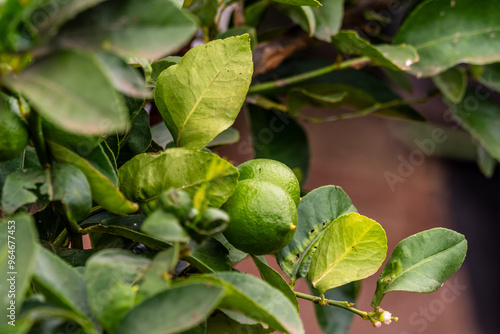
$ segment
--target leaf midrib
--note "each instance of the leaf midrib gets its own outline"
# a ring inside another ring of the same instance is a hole
[[[366,229],[362,235],[358,238],[357,238],[356,242],[351,245],[348,249],[329,266],[327,267],[321,275],[312,282],[314,286],[320,281],[339,263],[357,246],[368,232],[372,229],[374,225],[372,225],[367,229]]]
[[[418,50],[439,44],[444,42],[453,41],[455,38],[468,37],[489,33],[500,32],[500,27],[493,27],[495,28],[488,27],[490,28],[481,29],[469,32],[460,32],[460,35],[457,37],[456,34],[445,36],[442,37],[428,42],[417,45],[414,47]]]
[[[446,249],[434,254],[433,255],[422,260],[411,266],[403,271],[387,285],[386,290],[386,291],[396,282],[407,272],[426,263],[431,261],[434,258],[449,251],[463,243],[466,240],[463,240],[458,243]]]
[[[190,118],[194,113],[197,107],[201,102],[207,92],[213,84],[217,79],[220,74],[226,67],[231,61],[234,57],[238,50],[235,50],[233,53],[219,70],[215,76],[209,84],[201,94],[189,112],[187,116],[179,130],[179,132],[176,139],[176,146],[178,147],[182,133],[186,125]],[[178,70],[178,68],[175,69]]]

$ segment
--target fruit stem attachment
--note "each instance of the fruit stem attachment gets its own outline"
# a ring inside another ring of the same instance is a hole
[[[285,78],[277,80],[254,85],[249,88],[248,95],[253,94],[258,94],[263,93],[274,90],[274,89],[302,82],[327,74],[334,71],[339,70],[350,68],[359,68],[369,64],[372,60],[367,57],[358,57],[356,58],[350,59],[339,63],[335,63],[318,69],[303,73]]]
[[[37,154],[38,158],[43,169],[50,169],[50,161],[47,153],[47,149],[43,137],[41,118],[37,112],[32,109],[29,114],[27,118],[28,124],[30,131],[31,138]]]

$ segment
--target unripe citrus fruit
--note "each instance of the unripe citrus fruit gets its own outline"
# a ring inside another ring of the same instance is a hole
[[[18,156],[22,153],[28,142],[28,132],[26,126],[16,114],[10,110],[0,101],[0,127],[1,131],[0,140],[0,161],[5,161],[10,160]]]
[[[233,246],[245,252],[256,255],[272,254],[278,251],[288,244],[294,235],[297,223],[297,210],[294,202],[290,195],[283,189],[269,182],[256,179],[247,179],[239,182],[234,193],[222,207],[230,215],[230,222],[223,234]]]
[[[238,168],[240,173],[239,180],[256,179],[272,183],[284,189],[292,198],[296,205],[298,205],[300,198],[300,185],[295,175],[291,169],[281,162],[269,159],[253,159],[255,160],[250,160],[239,165]]]

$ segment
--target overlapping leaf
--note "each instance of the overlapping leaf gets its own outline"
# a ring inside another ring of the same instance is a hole
[[[221,40],[217,40],[194,48],[187,52],[177,65],[169,66],[158,78],[155,93],[155,102],[169,130],[172,134],[176,146],[190,147],[200,149],[204,147],[220,133],[231,125],[239,112],[245,98],[251,79],[253,69],[249,38],[248,34]]]
[[[372,306],[378,306],[386,293],[390,291],[407,291],[425,293],[433,292],[440,288],[445,281],[459,269],[465,258],[467,247],[467,242],[462,234],[443,228],[436,228],[418,233],[403,240],[397,245],[387,262],[381,275],[377,282],[377,288],[372,302]]]
[[[458,1],[438,0],[428,0],[419,5],[404,22],[395,38],[393,43],[406,43],[414,46],[420,57],[419,62],[411,66],[411,72],[418,77],[426,77],[435,75],[461,62],[476,64],[486,64],[500,61],[500,28],[497,23],[497,3],[486,0],[462,0]]]
[[[149,154],[139,154],[120,168],[119,173],[121,188],[126,197],[140,203],[142,209],[147,213],[151,213],[156,207],[158,197],[161,193],[170,188],[183,189],[193,196],[201,187],[205,187],[210,206],[217,207],[222,205],[233,192],[239,175],[237,169],[228,162],[211,153],[182,148],[172,148],[155,155]]]

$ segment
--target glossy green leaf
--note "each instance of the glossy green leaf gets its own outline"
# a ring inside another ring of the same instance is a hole
[[[315,0],[273,0],[273,1],[284,4],[289,5],[300,6],[304,6],[319,7],[323,5],[319,2],[320,1]]]
[[[171,1],[167,0],[150,0],[146,7],[141,1],[127,0],[113,0],[107,1],[73,20],[63,27],[55,40],[58,45],[63,47],[80,48],[88,50],[103,50],[112,52],[122,56],[139,57],[150,59],[156,59],[173,52],[182,47],[196,33],[196,25],[193,19]]]
[[[316,30],[313,36],[318,39],[326,42],[330,42],[332,36],[336,35],[339,31],[341,27],[343,17],[344,9],[344,0],[321,0],[322,6],[316,8],[312,8],[315,17],[316,25]]]
[[[232,127],[225,130],[215,137],[211,142],[207,144],[207,147],[210,148],[226,145],[237,143],[240,139],[240,134],[238,130]]]
[[[59,246],[54,245],[42,240],[41,239],[42,246],[50,250],[56,254],[71,266],[74,267],[80,267],[84,266],[89,257],[91,257],[94,253],[94,249],[82,249],[70,248]]]
[[[36,291],[42,293],[49,302],[61,307],[72,311],[85,318],[91,318],[91,312],[87,297],[86,285],[83,276],[78,273],[75,269],[71,267],[57,256],[40,246],[37,248],[37,254],[33,276],[33,280]]]
[[[445,0],[428,0],[419,5],[404,22],[395,38],[393,43],[408,43],[415,47],[420,57],[419,62],[411,66],[411,72],[418,77],[426,77],[435,75],[459,63],[484,64],[500,61],[500,29],[497,24],[497,4],[491,1],[463,0],[452,2]]]
[[[243,103],[250,84],[253,69],[249,38],[248,34],[221,40],[217,40],[196,47],[187,52],[177,65],[169,66],[158,78],[155,93],[155,102],[169,130],[172,134],[176,145],[201,149],[232,124],[238,114]]]
[[[217,334],[238,333],[239,330],[241,333],[250,334],[263,334],[270,333],[274,332],[274,329],[265,329],[262,325],[258,324],[252,325],[248,325],[242,324],[232,319],[223,313],[215,313],[208,319],[206,332],[201,333],[204,334]]]
[[[317,249],[312,256],[308,276],[311,283],[320,294],[333,288],[371,276],[379,269],[385,259],[387,248],[387,237],[382,227],[374,221],[356,213],[350,213],[340,217],[329,225],[317,245]]]
[[[265,158],[277,160],[285,164],[293,170],[301,181],[305,182],[309,170],[310,154],[307,136],[303,128],[291,117],[275,110],[268,111],[256,106],[248,105],[248,112],[250,120],[252,135],[252,143],[255,158]]]
[[[437,75],[432,77],[432,79],[437,87],[438,87],[445,97],[455,104],[460,103],[463,99],[465,95],[467,86],[467,75],[465,69],[458,67],[453,67]]]
[[[180,285],[174,286],[146,300],[129,311],[124,317],[117,328],[115,333],[128,334],[135,334],[140,332],[144,332],[150,334],[169,334],[178,333],[193,327],[199,324],[211,314],[220,302],[224,295],[224,288],[217,286],[209,285],[201,283],[185,283]],[[138,321],[138,319],[149,319],[146,321]]]
[[[85,176],[79,169],[68,164],[60,163],[54,163],[51,168],[52,183],[53,191],[54,191],[53,200],[60,201],[63,205],[67,216],[70,221],[77,222],[85,219],[90,212],[92,204],[92,199],[89,185]]]
[[[125,129],[128,123],[128,117],[124,103],[97,62],[91,55],[73,51],[64,51],[43,58],[15,77],[3,77],[5,83],[13,89],[23,94],[44,118],[62,129],[71,132],[88,135],[101,135],[116,130],[120,131]]]
[[[88,298],[91,308],[100,324],[108,331],[113,332],[120,322],[123,316],[133,307],[136,294],[138,290],[134,285],[139,275],[149,265],[150,260],[122,250],[116,250],[111,249],[104,250],[91,257],[87,263],[85,271],[85,276],[87,284],[87,292]]]
[[[109,217],[109,213],[105,213],[106,217],[102,219],[93,217],[90,218],[81,224],[81,228],[89,228],[91,232],[91,241],[92,239],[94,249],[102,249],[98,245],[102,243],[106,244],[106,241],[102,242],[100,234],[107,234],[121,237],[136,241],[155,249],[163,249],[169,247],[170,244],[154,236],[148,235],[140,231],[142,224],[145,219],[145,215],[131,215],[121,216],[117,215]]]
[[[162,210],[156,210],[149,215],[142,225],[141,230],[147,234],[164,241],[168,243],[175,242],[186,242],[190,240],[190,237],[181,225],[178,218],[171,214],[166,213]]]
[[[483,146],[479,144],[476,149],[476,157],[477,163],[481,171],[487,178],[491,178],[493,176],[497,162],[486,150]]]
[[[90,186],[93,200],[109,211],[120,214],[126,214],[135,212],[138,208],[137,204],[128,201],[118,189],[112,181],[93,165],[88,161],[66,148],[55,143],[49,142],[50,150],[56,161],[68,163],[76,167],[85,175]]]
[[[495,63],[493,64],[487,65],[477,68],[473,68],[473,71],[479,69],[479,73],[477,76],[478,81],[485,86],[497,92],[500,92],[500,63]]]
[[[202,187],[206,187],[208,192],[210,206],[217,207],[223,204],[232,193],[236,186],[238,175],[237,169],[228,162],[213,154],[206,152],[182,148],[172,148],[155,155],[149,154],[139,154],[120,168],[119,174],[121,189],[127,198],[139,202],[143,211],[147,214],[151,213],[156,208],[159,194],[170,188],[183,189],[193,196]]]
[[[277,261],[284,273],[294,279],[307,276],[311,259],[311,253],[316,245],[323,235],[327,227],[340,216],[357,211],[347,194],[340,187],[332,186],[324,186],[316,189],[304,196],[298,206],[298,220],[297,229],[291,242],[276,254]]]
[[[296,296],[293,291],[288,284],[281,275],[267,264],[264,257],[258,257],[252,256],[252,259],[258,269],[262,279],[275,288],[281,291],[290,301],[295,307],[297,311],[299,311],[299,307]]]
[[[322,306],[315,304],[314,307],[318,323],[325,334],[347,334],[354,319],[354,313],[348,311],[340,308],[328,306]],[[324,293],[325,298],[331,300],[347,301],[351,303],[355,303],[360,289],[360,281],[355,281],[339,287],[329,290]],[[311,287],[312,293],[318,295],[316,291]]]
[[[275,328],[285,333],[294,334],[298,334],[305,333],[296,308],[282,292],[274,288],[267,283],[253,276],[235,272],[229,272],[225,273],[217,273],[209,275],[196,276],[192,276],[193,281],[200,281],[224,287],[226,291],[220,307],[226,309],[239,312],[252,319],[268,324],[271,328]]]
[[[36,255],[36,242],[38,235],[32,217],[25,213],[20,213],[0,222],[0,271],[1,269],[0,278],[3,284],[0,284],[0,294],[2,297],[0,301],[1,312],[0,327],[8,322],[15,320],[16,314],[19,314],[27,290],[29,286],[31,274],[34,268]],[[12,311],[7,308],[12,308],[11,303],[14,300],[14,320],[10,316]]]
[[[148,98],[152,96],[152,91],[150,91],[146,88],[144,76],[136,69],[134,68],[119,57],[110,53],[99,52],[94,54],[96,59],[101,65],[105,74],[106,74],[116,90],[126,95],[137,98]]]
[[[6,161],[0,162],[0,201],[2,197],[2,190],[5,183],[6,179],[10,173],[17,171],[22,169],[24,161],[23,156],[23,154],[20,154],[19,156],[13,159]]]
[[[453,116],[458,122],[462,126],[478,140],[494,159],[500,160],[500,131],[497,130],[500,128],[500,107],[497,103],[490,99],[479,98],[471,91],[466,94],[464,99],[464,103],[451,106]]]
[[[16,212],[16,210],[25,205],[36,202],[40,197],[44,197],[52,198],[52,192],[49,186],[50,180],[50,173],[41,169],[35,169],[31,170],[21,170],[13,172],[7,176],[2,192],[2,210],[5,215],[10,215]]]
[[[187,255],[182,258],[203,273],[211,273],[223,271],[230,271],[232,267],[228,257],[228,250],[220,243],[214,239],[208,239],[204,244],[200,245],[193,241],[186,244],[190,249]]]
[[[409,70],[411,65],[417,62],[419,58],[417,51],[411,45],[399,44],[399,43],[392,45],[386,44],[374,45],[359,36],[357,32],[352,30],[347,31],[342,31],[333,37],[332,38],[332,42],[338,51],[345,53],[369,57],[371,59],[377,64],[393,69]]]
[[[372,302],[372,306],[379,306],[386,292],[393,291],[406,291],[424,293],[429,293],[438,290],[446,280],[454,274],[460,267],[465,258],[467,249],[467,242],[464,236],[454,231],[442,228],[434,228],[411,236],[401,241],[396,247],[387,262],[377,282],[377,288]]]

